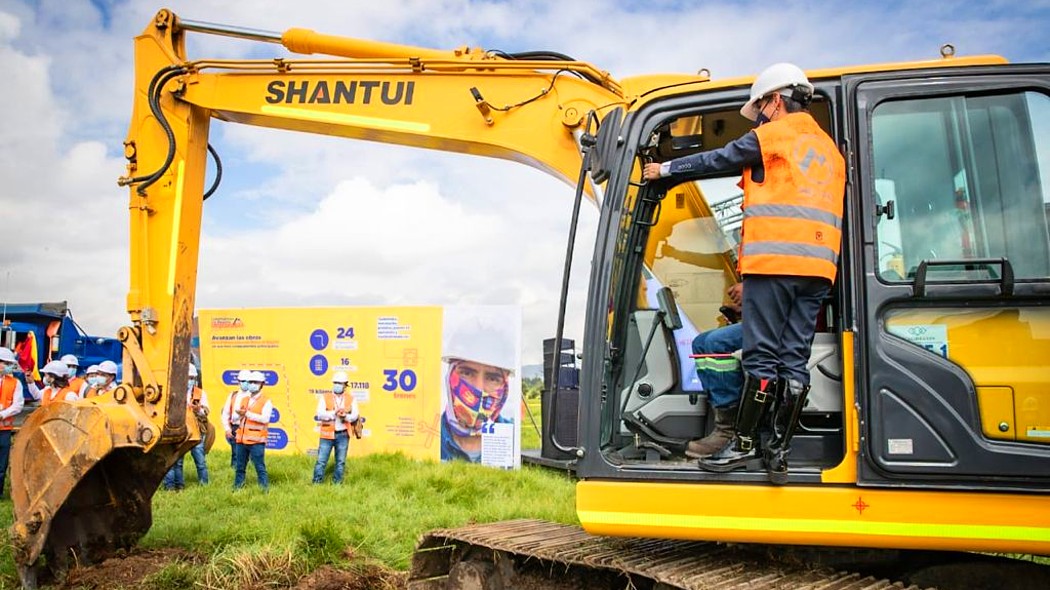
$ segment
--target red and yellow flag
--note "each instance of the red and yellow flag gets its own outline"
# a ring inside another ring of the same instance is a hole
[[[17,346],[15,352],[20,366],[27,376],[35,381],[39,382],[41,378],[38,369],[38,350],[34,332],[29,331],[26,340]]]

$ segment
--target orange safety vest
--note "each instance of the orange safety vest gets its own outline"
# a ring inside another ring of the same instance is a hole
[[[75,377],[69,380],[69,388],[76,392],[80,392],[83,387],[87,382],[85,378],[81,377]]]
[[[88,399],[92,397],[97,397],[116,389],[116,385],[115,381],[111,381],[110,383],[102,387],[94,386],[90,386],[84,393],[83,399]]]
[[[237,433],[237,442],[240,444],[265,444],[267,440],[269,419],[263,422],[257,422],[248,418],[245,412],[250,411],[257,414],[260,413],[268,402],[268,398],[261,393],[254,402],[249,406],[249,402],[252,401],[250,396],[243,399],[240,405],[239,410],[242,415],[240,426]]]
[[[228,424],[231,428],[238,427],[238,424],[233,422],[232,419],[234,412],[235,408],[234,404],[237,397],[240,392],[239,389],[230,393],[226,402],[227,410],[226,415],[228,416],[229,424]]]
[[[334,440],[336,431],[335,429],[336,421],[340,418],[336,417],[333,421],[320,423],[320,434],[321,438],[325,439]],[[326,411],[330,412],[337,408],[336,403],[335,394],[331,392],[325,392],[324,397]],[[342,407],[348,411],[352,408],[353,400],[347,392],[342,395],[344,399],[349,405]],[[346,432],[349,434],[351,428],[350,424],[346,424],[347,428]]]
[[[201,400],[202,396],[202,389],[198,387],[194,387],[190,396],[187,402],[187,407],[191,407],[195,403],[199,404]]]
[[[57,388],[53,386],[49,386],[42,389],[41,402],[41,406],[47,406],[54,402],[58,402],[65,401],[65,396],[68,392],[72,392],[78,397],[80,397],[78,393],[74,391],[69,387]]]
[[[14,396],[18,381],[13,377],[7,375],[0,377],[0,406],[4,409],[10,408],[14,400]],[[0,430],[12,430],[14,426],[14,415],[8,418],[0,420]]]
[[[778,275],[822,277],[834,283],[840,249],[845,180],[845,163],[834,142],[808,113],[793,113],[755,128],[763,158],[764,178],[762,183],[752,181],[750,168],[744,170],[742,185],[744,192],[743,209],[744,215],[738,271],[743,275]]]

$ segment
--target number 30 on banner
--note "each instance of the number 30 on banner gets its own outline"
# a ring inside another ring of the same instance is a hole
[[[385,381],[382,387],[384,391],[395,391],[399,389],[406,392],[410,392],[416,387],[417,381],[417,377],[414,371],[409,369],[401,371],[394,369],[387,369],[382,371],[385,377]]]

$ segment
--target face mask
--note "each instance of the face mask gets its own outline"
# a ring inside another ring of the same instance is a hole
[[[187,382],[187,386],[188,390],[192,390],[196,384],[196,380],[193,378],[189,378]]]
[[[54,378],[53,376],[47,375],[48,376],[44,376],[43,381],[46,386],[52,386],[54,383]]]
[[[88,384],[94,387],[101,385],[104,380],[98,376],[88,376],[87,379]]]
[[[0,367],[0,373],[4,374],[5,375],[9,375],[14,373],[14,365],[9,364],[5,364],[1,369]]]
[[[755,123],[755,127],[758,127],[762,125],[771,121],[771,117],[764,114],[765,108],[762,108],[756,117]],[[773,111],[774,116],[780,107],[778,104]],[[768,103],[762,106],[764,107],[768,107]]]
[[[452,430],[461,436],[477,434],[485,422],[497,420],[507,397],[508,385],[505,381],[497,391],[487,392],[475,387],[460,377],[454,365],[449,372],[449,387],[450,399],[446,411],[447,421]]]
[[[261,384],[257,383],[249,383],[248,386],[248,391],[253,394],[258,393],[261,389]]]
[[[341,383],[336,383],[334,384],[333,385],[333,392],[336,394],[340,394],[344,393],[346,385]]]
[[[245,391],[245,392],[249,391],[249,383],[245,381],[240,381],[239,383],[239,387],[241,391]]]

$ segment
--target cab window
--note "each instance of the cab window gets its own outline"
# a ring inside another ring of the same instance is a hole
[[[1006,94],[945,97],[888,101],[877,106],[872,115],[872,134],[876,200],[879,214],[876,227],[879,279],[888,282],[911,281],[921,261],[960,261],[960,266],[948,266],[948,272],[938,271],[938,278],[959,280],[996,279],[1000,271],[998,266],[965,264],[967,260],[1004,257],[1011,263],[1016,279],[1047,279],[1050,275],[1050,233],[1047,228],[1050,203],[1047,174],[1050,169],[1050,96],[1031,91]]]

